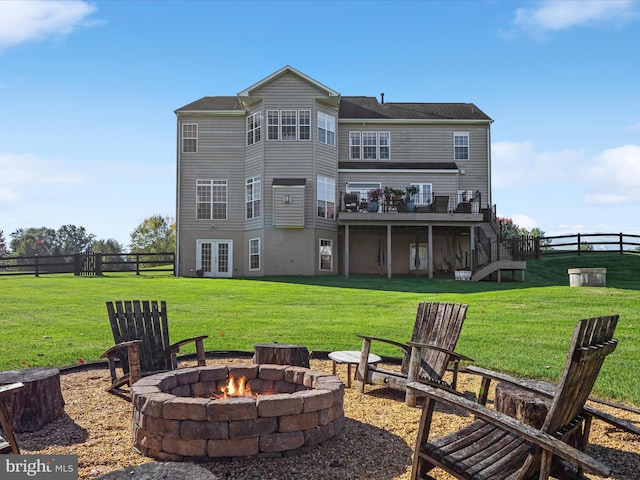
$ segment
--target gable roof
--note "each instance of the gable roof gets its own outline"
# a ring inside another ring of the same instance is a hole
[[[376,97],[354,96],[343,96],[340,102],[339,119],[391,119],[414,120],[468,120],[493,121],[473,103],[410,103],[390,102],[380,103]]]
[[[238,97],[246,97],[251,96],[251,93],[256,90],[269,83],[275,79],[287,73],[291,73],[303,79],[317,88],[324,91],[329,96],[340,96],[340,94],[292,67],[287,65],[263,79],[242,91],[238,93]]]

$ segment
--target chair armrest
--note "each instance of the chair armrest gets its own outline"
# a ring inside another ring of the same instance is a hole
[[[207,336],[209,335],[203,335],[205,336],[200,336],[182,340],[171,345],[170,346],[170,347],[173,353],[174,349],[176,353],[179,352],[180,347],[192,342],[196,343],[204,341],[202,340],[209,337]]]
[[[123,342],[115,345],[108,350],[102,354],[100,358],[107,358],[111,359],[117,356],[121,350],[133,348],[133,347],[138,348],[138,346],[144,342],[141,340],[132,340],[134,341]]]
[[[357,335],[359,338],[366,339],[370,341],[374,340],[377,341],[393,345],[398,347],[404,350],[408,353],[410,349],[409,345],[405,343],[402,343],[391,340],[378,337],[369,336],[361,335]]]
[[[416,382],[411,382],[406,386],[414,391],[417,396],[427,396],[437,401],[457,407],[470,413],[476,417],[498,426],[548,451],[573,463],[589,472],[606,477],[610,475],[610,470],[608,466],[548,434],[526,424],[522,423],[507,415],[488,408],[482,405],[451,393]]]
[[[475,361],[471,358],[451,350],[446,349],[422,343],[412,342],[408,342],[408,345],[421,349],[425,348],[435,350],[444,353],[448,354],[453,357],[456,357],[453,359],[458,361],[463,360],[472,362]]]
[[[0,386],[0,397],[6,396],[7,395],[12,394],[24,387],[24,384],[21,382],[16,382],[14,383]]]
[[[180,347],[186,344],[194,342],[196,346],[196,357],[198,366],[206,366],[206,359],[203,341],[203,339],[208,338],[208,334],[203,336],[200,336],[182,340],[171,345],[170,348],[172,359],[172,364],[174,369],[177,368],[177,355],[180,351]]]

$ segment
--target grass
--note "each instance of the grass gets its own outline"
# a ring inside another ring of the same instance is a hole
[[[477,365],[530,378],[555,380],[560,376],[574,324],[581,318],[617,313],[621,316],[615,336],[620,340],[618,348],[606,361],[595,388],[597,396],[640,406],[640,318],[640,256],[631,254],[591,253],[584,256],[566,255],[550,256],[528,263],[526,282],[457,282],[447,279],[431,280],[404,275],[387,281],[386,277],[356,276],[346,280],[341,277],[281,277],[258,279],[199,279],[175,278],[166,273],[111,274],[96,278],[55,275],[36,277],[0,277],[0,327],[3,333],[3,351],[0,361],[0,369],[14,369],[39,366],[64,366],[96,360],[113,342],[103,302],[116,299],[162,299],[167,300],[172,341],[207,333],[206,350],[253,350],[253,344],[271,342],[303,344],[313,351],[360,350],[359,334],[370,334],[402,341],[410,338],[417,302],[424,300],[468,303],[470,309],[456,350],[475,359]],[[607,267],[607,288],[573,288],[568,286],[567,269],[576,267]],[[399,351],[391,347],[374,344],[376,354],[399,356]]]

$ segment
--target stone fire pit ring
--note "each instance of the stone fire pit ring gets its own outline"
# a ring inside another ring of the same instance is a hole
[[[165,461],[205,461],[235,457],[276,457],[304,452],[340,433],[345,423],[343,406],[344,385],[337,376],[303,367],[264,364],[185,368],[142,378],[131,387],[133,408],[132,425],[133,446],[144,455]],[[248,385],[257,397],[234,397],[222,399],[211,399],[211,392],[218,391],[227,383],[230,376],[237,378],[245,376]]]

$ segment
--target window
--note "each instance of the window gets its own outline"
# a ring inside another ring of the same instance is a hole
[[[182,129],[182,152],[187,153],[197,153],[198,129],[198,124],[183,124]]]
[[[350,159],[361,159],[361,132],[350,132],[349,137],[350,155]]]
[[[335,117],[326,114],[319,111],[317,115],[318,129],[318,142],[323,143],[329,145],[335,145]]]
[[[196,193],[196,218],[200,220],[225,220],[227,217],[227,180],[197,180]]]
[[[259,111],[250,115],[247,119],[247,145],[251,145],[260,141],[261,139],[261,116]]]
[[[319,267],[321,271],[333,271],[332,259],[333,260],[332,250],[333,252],[332,244],[332,240],[324,239],[320,239],[319,252]]]
[[[379,158],[382,160],[386,160],[390,159],[390,132],[379,132],[378,137],[379,135]]]
[[[375,160],[377,157],[377,132],[362,132],[363,154],[363,159],[371,159]]]
[[[275,110],[268,110],[267,113],[267,123],[268,135],[267,140],[279,140],[279,111]]]
[[[282,110],[281,113],[281,140],[296,140],[297,120],[297,112],[294,110]]]
[[[469,160],[469,132],[454,132],[454,160]]]
[[[412,185],[418,187],[418,193],[414,196],[415,204],[418,205],[428,205],[432,203],[432,184],[428,183],[424,184],[418,184],[412,183]]]
[[[349,144],[350,148],[349,155],[352,160],[362,159],[369,160],[386,160],[390,159],[390,132],[350,132],[349,137]]]
[[[261,179],[259,175],[255,177],[246,180],[246,218],[249,219],[260,217],[261,213]]]
[[[260,238],[249,239],[249,270],[251,271],[260,270],[261,267],[260,262],[261,258],[260,257]]]
[[[335,215],[335,179],[328,177],[318,176],[317,181],[317,199],[318,217],[333,219]]]
[[[427,243],[418,243],[418,255],[416,255],[416,243],[410,243],[410,257],[409,255],[410,264],[409,266],[410,270],[427,270]]]
[[[298,112],[299,118],[299,140],[310,140],[311,134],[310,132],[311,128],[311,110],[302,110]]]

